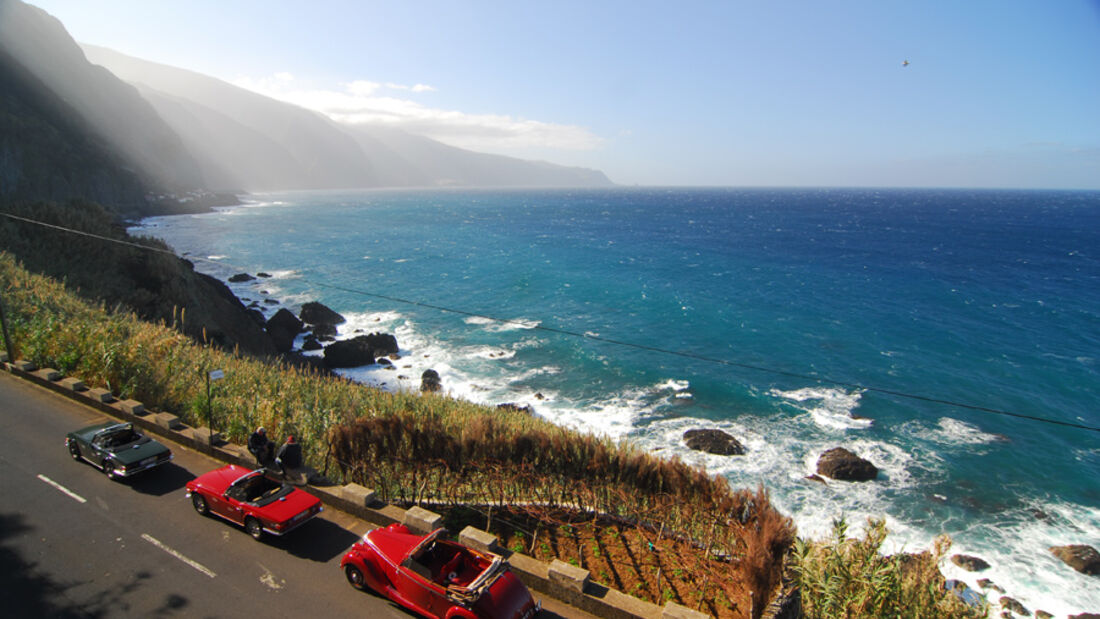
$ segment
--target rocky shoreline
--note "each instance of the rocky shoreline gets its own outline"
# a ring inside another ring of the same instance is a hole
[[[359,329],[340,340],[340,326],[348,323],[345,317],[317,301],[303,303],[297,315],[282,306],[266,319],[260,301],[247,299],[249,306],[238,300],[256,324],[264,330],[279,355],[289,363],[313,368],[321,373],[332,374],[335,370],[375,365],[394,368],[394,362],[402,358],[395,335],[381,332],[366,333]],[[879,477],[879,467],[845,447],[838,446],[823,451],[818,458],[815,473],[805,476],[808,481],[824,484],[837,483],[874,483]],[[944,586],[969,604],[977,605],[984,601],[1000,608],[1000,617],[1033,616],[1040,618],[1054,616],[1041,609],[1030,610],[987,577],[977,580],[978,589],[972,589],[962,581],[944,578]],[[713,428],[697,428],[685,431],[682,438],[686,446],[694,450],[725,457],[751,457],[740,440],[722,430]],[[1071,568],[1091,576],[1100,576],[1100,552],[1091,546],[1079,544],[1049,547],[1049,552]],[[952,563],[965,571],[977,573],[989,569],[991,565],[982,558],[956,553],[950,557]],[[442,377],[433,368],[421,372],[420,391],[438,392],[443,389]],[[260,272],[255,275],[240,273],[229,278],[230,283],[245,283],[271,277],[266,273]],[[497,408],[533,413],[530,407],[508,403],[498,403]],[[1068,619],[1100,619],[1097,613],[1070,615]],[[280,304],[276,299],[265,298],[262,303],[272,306]],[[301,348],[293,348],[299,336],[303,336]],[[321,350],[320,354],[303,354]]]

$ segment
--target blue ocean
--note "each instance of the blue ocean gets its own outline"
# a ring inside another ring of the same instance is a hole
[[[886,516],[892,549],[920,550],[941,532],[951,534],[954,552],[979,555],[993,567],[973,574],[946,563],[944,573],[973,585],[988,577],[1029,608],[1060,614],[1100,610],[1100,580],[1072,571],[1046,550],[1054,544],[1100,544],[1100,431],[1100,391],[1100,192],[855,189],[691,189],[617,188],[593,190],[389,190],[252,194],[249,204],[200,215],[152,218],[131,231],[165,240],[211,276],[264,272],[273,276],[233,286],[234,293],[268,312],[316,299],[348,317],[341,338],[360,330],[395,333],[403,353],[395,371],[374,366],[349,370],[347,376],[388,389],[417,389],[422,370],[435,368],[451,395],[479,402],[528,404],[541,417],[701,465],[739,488],[764,484],[805,536],[823,536],[840,514],[859,525],[869,516]],[[866,483],[808,481],[822,450],[844,445],[879,466],[879,480]],[[685,448],[682,433],[693,428],[723,428],[746,445],[744,456],[709,456]]]

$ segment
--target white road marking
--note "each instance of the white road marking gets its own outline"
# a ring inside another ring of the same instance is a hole
[[[285,584],[285,580],[277,578],[273,573],[261,564],[258,564],[265,573],[260,579],[260,582],[266,586],[274,590],[282,589]]]
[[[151,536],[143,533],[141,537],[150,543],[171,555],[200,572],[211,578],[216,577],[215,573],[202,565],[190,559],[159,541]]]
[[[47,477],[41,474],[37,475],[37,477],[44,482],[55,488],[80,503],[85,503],[86,499],[68,489]]]

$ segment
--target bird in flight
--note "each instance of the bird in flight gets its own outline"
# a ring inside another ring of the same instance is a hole
[[[909,66],[910,63],[907,59],[903,61],[902,66],[905,67]]]

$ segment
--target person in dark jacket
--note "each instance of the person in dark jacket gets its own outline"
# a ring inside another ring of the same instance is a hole
[[[259,427],[249,436],[247,448],[261,466],[267,466],[271,464],[274,456],[274,444],[269,440],[263,427]]]
[[[285,477],[288,470],[295,470],[301,468],[302,464],[302,457],[301,446],[295,440],[293,436],[289,436],[286,441],[279,449],[276,455],[276,461]]]

